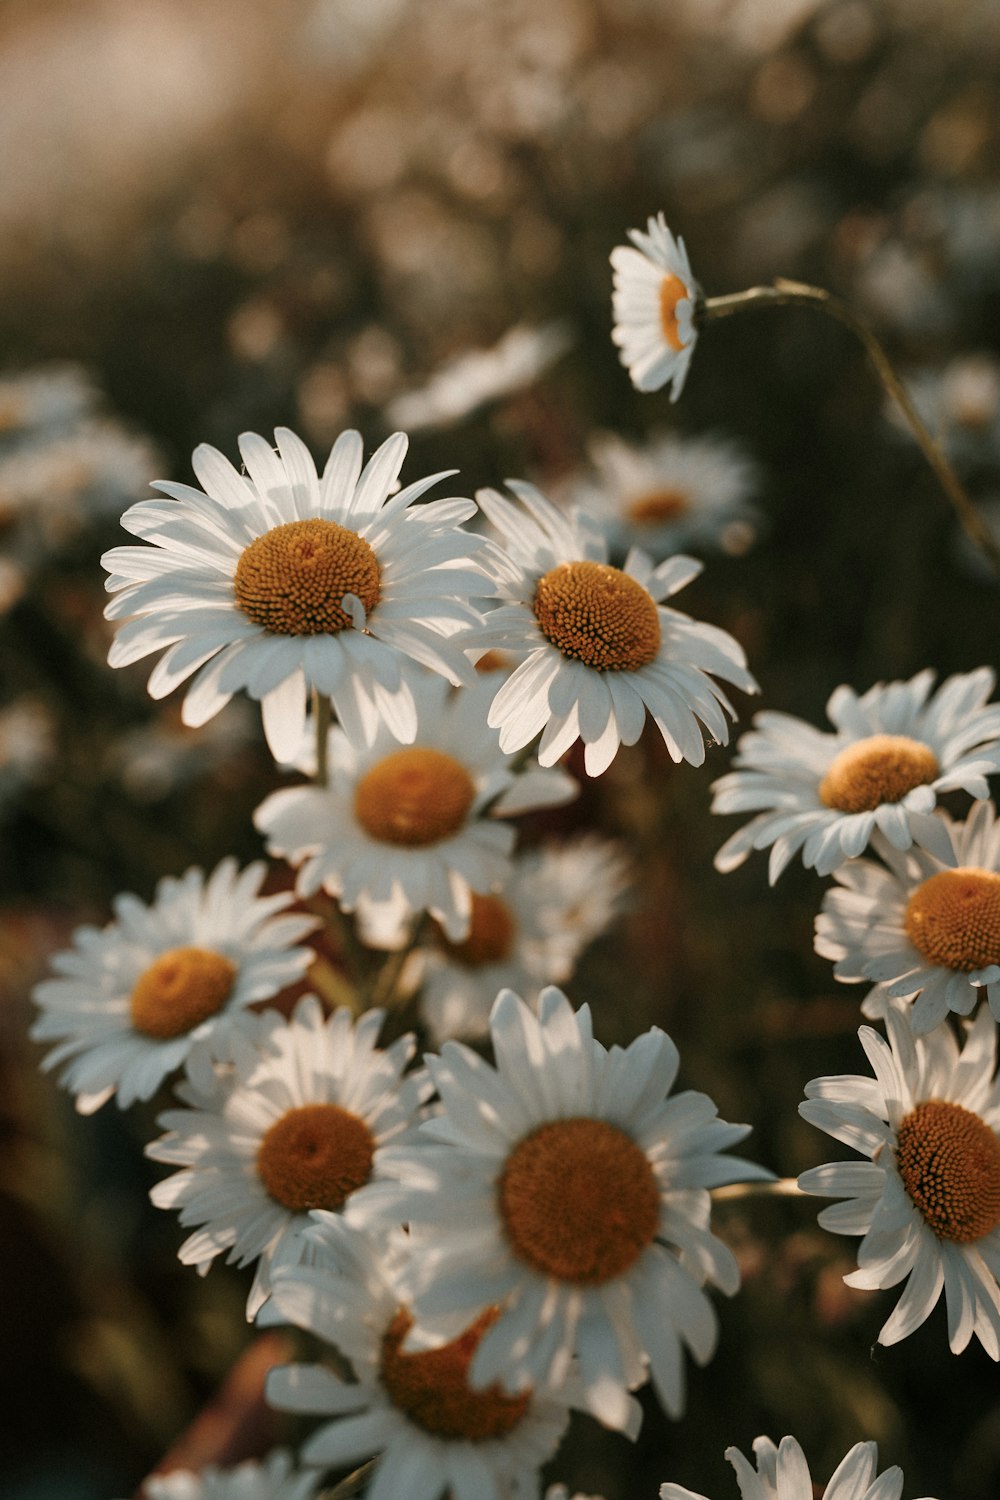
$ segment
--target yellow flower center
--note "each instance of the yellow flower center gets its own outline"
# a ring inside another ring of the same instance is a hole
[[[626,1273],[656,1236],[660,1210],[660,1187],[645,1153],[625,1132],[606,1121],[589,1117],[576,1117],[544,1124],[520,1141],[509,1154],[499,1180],[499,1206],[508,1241],[517,1255],[542,1274],[584,1285],[599,1285]]]
[[[661,633],[657,605],[646,589],[628,574],[612,566],[590,561],[560,564],[538,579],[533,607],[540,629],[547,640],[565,655],[599,671],[633,671],[653,662],[660,647]]]
[[[906,933],[916,949],[933,964],[967,973],[1000,962],[1000,874],[976,868],[964,867],[940,872],[930,877],[915,889],[908,900],[904,918]]]
[[[415,746],[401,749],[376,762],[359,780],[355,788],[354,811],[359,823],[372,838],[392,844],[414,847],[426,847],[451,837],[462,827],[475,799],[475,785],[465,766],[449,755],[436,749]]]
[[[681,279],[669,272],[662,280],[659,293],[659,305],[661,329],[668,345],[676,352],[680,352],[685,346],[680,334],[676,308],[681,301],[690,298],[690,291]]]
[[[362,536],[329,520],[313,519],[282,524],[256,538],[242,553],[236,567],[234,583],[235,603],[251,620],[273,634],[296,636],[338,633],[351,625],[351,619],[340,603],[346,593],[356,594],[369,614],[380,599],[380,571],[374,551]]]
[[[257,1155],[257,1172],[269,1196],[284,1207],[297,1213],[313,1209],[340,1210],[352,1193],[369,1181],[376,1144],[366,1123],[357,1116],[333,1103],[318,1103],[291,1108],[270,1126],[263,1137]]]
[[[508,906],[499,897],[473,893],[469,935],[461,942],[452,942],[442,938],[442,947],[453,961],[469,968],[498,963],[508,956],[516,936],[516,924]]]
[[[897,1135],[896,1158],[905,1189],[932,1231],[940,1238],[961,1243],[976,1241],[1000,1225],[1000,1140],[980,1116],[954,1103],[932,1100],[919,1104],[900,1124]]]
[[[454,1440],[481,1441],[505,1437],[519,1424],[529,1408],[531,1391],[507,1396],[497,1384],[480,1391],[468,1387],[467,1371],[480,1340],[499,1315],[496,1309],[487,1309],[458,1337],[438,1349],[401,1353],[401,1346],[414,1321],[408,1310],[400,1307],[382,1340],[381,1380],[392,1401],[412,1422],[438,1437]]]
[[[651,526],[675,520],[689,511],[691,504],[690,496],[678,488],[665,488],[644,493],[629,504],[626,510],[627,517],[635,524],[641,526]]]
[[[927,745],[906,736],[875,734],[848,746],[833,759],[818,788],[820,800],[828,807],[847,813],[874,811],[880,804],[898,802],[911,790],[934,781],[940,770],[937,758]]]
[[[229,998],[237,972],[236,965],[219,953],[198,947],[180,947],[163,952],[139,977],[132,990],[129,1003],[132,1024],[135,1030],[157,1040],[170,1040],[192,1030],[221,1009]]]

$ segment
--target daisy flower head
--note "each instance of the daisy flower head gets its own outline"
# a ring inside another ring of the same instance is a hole
[[[767,712],[755,716],[754,729],[740,738],[732,771],[714,783],[713,812],[758,812],[720,848],[714,864],[727,873],[742,864],[752,850],[771,847],[769,874],[772,884],[799,850],[805,866],[827,876],[843,862],[862,853],[877,828],[893,848],[904,851],[916,843],[949,865],[954,858],[946,825],[932,814],[939,795],[960,789],[979,799],[988,796],[986,776],[1000,770],[1000,703],[986,703],[996,678],[986,667],[951,676],[933,693],[934,673],[926,669],[908,681],[877,684],[860,696],[847,686],[837,687],[826,705],[835,732],[825,732],[785,713]]]
[[[311,1500],[318,1488],[318,1476],[313,1472],[299,1472],[293,1468],[290,1456],[282,1450],[276,1450],[263,1461],[247,1461],[232,1468],[221,1468],[211,1464],[198,1471],[179,1470],[151,1476],[144,1481],[143,1492],[147,1500]]]
[[[1000,1021],[1000,828],[992,802],[977,802],[964,823],[957,823],[941,812],[954,852],[946,865],[920,848],[897,852],[876,833],[872,840],[885,865],[869,860],[849,861],[835,872],[836,885],[827,892],[816,925],[816,951],[835,961],[834,975],[843,982],[877,981],[875,989],[865,1000],[864,1014],[883,1018],[887,1000],[897,997],[913,998],[912,1023],[915,1033],[924,1034],[943,1021],[948,1012],[970,1015],[984,990],[995,1019]]]
[[[904,1001],[889,1001],[886,1040],[868,1026],[858,1032],[876,1077],[843,1075],[812,1080],[798,1111],[806,1120],[868,1157],[867,1162],[840,1161],[805,1171],[797,1181],[802,1192],[844,1200],[820,1211],[819,1224],[835,1233],[861,1235],[857,1270],[844,1278],[847,1285],[872,1290],[909,1280],[878,1338],[884,1346],[899,1342],[925,1321],[945,1290],[950,1348],[960,1354],[974,1334],[994,1361],[1000,1357],[1000,1089],[995,1078],[997,1028],[987,1007],[982,1006],[960,1046],[945,1024],[924,1036],[915,1036]]]
[[[533,1004],[546,983],[563,984],[572,976],[579,954],[615,919],[634,874],[621,846],[595,835],[582,835],[559,845],[551,844],[516,857],[505,886],[489,894],[473,896],[469,935],[460,943],[451,943],[443,936],[421,953],[421,1015],[434,1043],[455,1036],[475,1038],[488,1036],[490,1011],[500,989],[512,988]]]
[[[165,1112],[158,1122],[168,1133],[146,1147],[148,1157],[182,1168],[152,1188],[150,1198],[159,1207],[178,1210],[181,1224],[195,1229],[178,1251],[182,1263],[195,1265],[203,1275],[221,1252],[240,1266],[257,1263],[246,1309],[251,1321],[268,1295],[275,1266],[302,1258],[311,1209],[362,1213],[366,1193],[381,1175],[380,1154],[387,1143],[400,1137],[414,1122],[428,1088],[423,1074],[402,1076],[415,1051],[412,1034],[383,1050],[376,1045],[385,1012],[370,1009],[355,1024],[346,1008],[327,1016],[314,995],[299,1000],[289,1021],[272,1011],[257,1018],[257,1036],[247,1035],[228,1068],[215,1070],[204,1054],[193,1058],[188,1079],[175,1090],[186,1107]]]
[[[317,1213],[314,1233],[322,1239],[322,1260],[314,1267],[282,1268],[276,1275],[265,1322],[288,1321],[330,1343],[349,1362],[355,1378],[349,1385],[325,1365],[290,1365],[271,1370],[266,1383],[267,1401],[280,1409],[320,1415],[328,1419],[303,1445],[302,1462],[328,1467],[353,1464],[379,1455],[365,1497],[377,1500],[538,1500],[540,1467],[553,1456],[569,1420],[568,1402],[545,1391],[508,1394],[497,1385],[477,1390],[469,1382],[469,1365],[497,1311],[479,1308],[453,1339],[433,1349],[411,1348],[414,1319],[402,1290],[400,1240],[380,1243],[330,1214]]]
[[[739,556],[753,543],[760,518],[750,499],[757,482],[756,465],[737,442],[717,436],[689,437],[673,433],[660,435],[644,445],[630,444],[611,432],[596,435],[588,447],[594,474],[577,482],[570,491],[572,501],[597,519],[609,540],[612,554],[622,555],[632,546],[640,546],[657,560],[681,550],[710,548]]]
[[[213,1052],[221,1057],[232,1044],[247,1006],[271,997],[300,978],[315,955],[299,941],[318,924],[313,917],[284,911],[294,900],[292,893],[258,894],[267,869],[260,861],[239,872],[235,860],[227,857],[208,877],[198,868],[160,880],[151,906],[126,893],[114,901],[115,920],[102,929],[84,925],[74,933],[74,946],[53,958],[56,977],[35,986],[34,997],[41,1012],[31,1031],[33,1040],[56,1043],[41,1064],[45,1070],[64,1064],[59,1081],[76,1095],[76,1109],[88,1115],[116,1093],[120,1108],[151,1097],[167,1076],[183,1065],[196,1044],[210,1041]]]
[[[613,337],[634,386],[644,392],[656,391],[670,381],[672,401],[681,394],[696,341],[695,310],[699,295],[683,240],[672,235],[662,213],[648,219],[646,232],[630,229],[628,233],[632,246],[616,246],[610,257],[614,273],[613,308],[614,320]]]
[[[501,1380],[507,1389],[560,1384],[578,1366],[585,1407],[610,1427],[624,1427],[629,1415],[628,1391],[651,1375],[661,1401],[675,1417],[683,1408],[683,1344],[704,1364],[714,1352],[716,1315],[702,1288],[709,1281],[731,1295],[739,1286],[739,1271],[730,1250],[710,1232],[710,1188],[722,1183],[770,1177],[762,1168],[719,1153],[748,1134],[749,1127],[724,1123],[707,1095],[687,1091],[668,1098],[678,1069],[678,1052],[667,1035],[655,1027],[625,1048],[606,1049],[593,1038],[588,1006],[575,1012],[559,989],[547,987],[540,997],[538,1016],[511,990],[497,997],[490,1024],[496,1067],[460,1043],[445,1042],[440,1056],[425,1059],[441,1098],[441,1113],[421,1126],[415,1142],[392,1149],[386,1168],[400,1183],[395,1197],[387,1189],[385,1207],[410,1224],[415,1248],[410,1271],[414,1314],[422,1324],[446,1327],[493,1303],[502,1311],[477,1348],[470,1370],[474,1386]]]
[[[184,723],[198,727],[216,714],[241,687],[261,703],[265,733],[276,760],[288,760],[300,747],[309,688],[329,697],[340,720],[358,742],[370,743],[381,721],[404,743],[413,737],[416,713],[400,662],[414,659],[456,682],[471,680],[471,668],[453,636],[480,619],[469,597],[488,593],[484,577],[472,560],[482,541],[460,529],[476,508],[470,499],[441,499],[414,504],[442,475],[430,476],[392,494],[408,443],[400,432],[380,446],[363,470],[360,434],[345,431],[334,445],[321,478],[303,441],[287,429],[279,428],[276,453],[262,436],[248,432],[239,439],[245,475],[207,444],[195,449],[192,465],[204,491],[166,482],[156,485],[168,498],[140,501],[123,515],[122,526],[152,545],[116,547],[106,554],[109,619],[131,618],[119,629],[108,660],[119,667],[164,650],[149,679],[149,692],[159,699],[193,676],[183,704]]]
[[[476,499],[504,541],[491,551],[500,602],[477,633],[477,644],[521,652],[525,657],[496,695],[488,722],[501,729],[500,748],[516,752],[542,732],[538,755],[541,766],[553,765],[579,738],[585,743],[585,770],[593,777],[607,769],[621,744],[632,745],[639,739],[649,710],[673,759],[700,765],[706,756],[702,724],[719,743],[728,743],[731,705],[709,672],[748,692],[758,691],[741,647],[727,632],[684,615],[662,603],[701,572],[700,562],[679,554],[656,566],[644,552],[632,550],[621,569],[607,564],[607,545],[592,520],[575,511],[564,513],[529,483],[509,482],[520,507],[493,490],[480,491]]]
[[[401,748],[388,726],[377,727],[372,745],[362,746],[338,727],[329,734],[329,784],[284,788],[268,796],[254,817],[271,851],[299,868],[298,890],[306,896],[321,888],[336,897],[344,911],[357,911],[368,938],[378,946],[396,946],[400,931],[415,914],[428,910],[453,942],[468,936],[473,892],[488,893],[506,880],[515,832],[498,820],[533,808],[562,804],[577,794],[577,782],[565,772],[529,764],[516,769],[485,718],[496,685],[486,675],[454,693],[440,676],[410,673],[405,677],[417,717],[413,743]]]
[[[792,1437],[786,1435],[777,1446],[768,1437],[758,1437],[753,1444],[756,1467],[734,1446],[726,1450],[725,1457],[735,1470],[742,1500],[811,1500],[820,1494],[820,1487],[813,1484],[808,1464],[800,1444]],[[901,1500],[903,1473],[896,1465],[877,1475],[877,1443],[870,1441],[856,1443],[845,1456],[822,1492],[822,1500]],[[705,1500],[679,1484],[666,1483],[659,1490],[660,1500]]]

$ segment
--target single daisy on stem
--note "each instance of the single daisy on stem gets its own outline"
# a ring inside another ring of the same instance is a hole
[[[735,1471],[742,1500],[814,1500],[821,1495],[821,1500],[900,1500],[904,1476],[897,1465],[877,1474],[878,1450],[874,1441],[856,1443],[847,1453],[825,1487],[814,1485],[804,1453],[796,1439],[786,1435],[777,1446],[768,1437],[759,1437],[752,1442],[756,1469],[739,1449],[730,1446],[724,1455]],[[666,1482],[659,1490],[660,1500],[702,1500],[706,1498],[678,1484]]]
[[[431,1086],[423,1073],[402,1076],[414,1053],[414,1037],[408,1034],[383,1051],[376,1044],[385,1013],[371,1009],[354,1022],[345,1008],[327,1017],[315,996],[304,996],[287,1022],[277,1012],[264,1012],[225,1069],[214,1069],[204,1054],[191,1060],[188,1078],[175,1089],[185,1108],[166,1111],[157,1122],[168,1133],[145,1148],[148,1157],[182,1168],[152,1188],[150,1198],[158,1207],[178,1210],[181,1225],[197,1228],[178,1250],[179,1259],[204,1274],[217,1256],[228,1250],[228,1262],[257,1265],[247,1304],[247,1318],[252,1320],[270,1292],[272,1272],[279,1264],[296,1263],[308,1248],[303,1236],[314,1208],[353,1214],[362,1210],[366,1193],[381,1175],[380,1154],[387,1143],[399,1139],[415,1121]]]
[[[876,1077],[842,1075],[809,1082],[799,1112],[807,1121],[866,1156],[870,1160],[837,1162],[807,1170],[797,1179],[802,1192],[844,1200],[819,1212],[819,1224],[835,1233],[859,1235],[858,1269],[843,1278],[849,1286],[873,1290],[908,1283],[877,1339],[886,1346],[901,1341],[926,1320],[944,1290],[950,1349],[959,1354],[975,1335],[993,1360],[1000,1358],[1000,1088],[996,1079],[997,1025],[983,1005],[959,1045],[948,1026],[942,1025],[925,1036],[914,1036],[905,1001],[889,1001],[886,1040],[868,1026],[858,1033]]]
[[[672,235],[662,213],[648,219],[646,232],[630,229],[628,233],[632,246],[616,246],[610,257],[614,273],[613,309],[615,322],[612,336],[636,389],[652,392],[671,382],[671,400],[676,401],[682,391],[698,334],[695,322],[695,310],[699,295],[683,240]]]
[[[193,676],[183,704],[184,723],[197,727],[212,718],[240,688],[260,702],[267,741],[277,760],[290,759],[301,745],[309,689],[332,701],[337,716],[358,743],[369,743],[383,721],[401,742],[412,741],[417,720],[400,663],[414,659],[456,683],[472,681],[472,669],[455,636],[481,618],[469,599],[489,593],[487,582],[473,560],[483,542],[459,527],[476,512],[471,499],[441,499],[415,504],[444,474],[433,475],[392,493],[408,446],[401,432],[384,442],[364,468],[361,435],[351,430],[337,438],[321,477],[307,448],[291,430],[278,428],[277,452],[258,434],[244,433],[239,440],[245,475],[207,444],[196,448],[192,462],[204,491],[166,481],[155,486],[170,498],[140,501],[124,514],[121,525],[152,545],[116,547],[105,555],[110,620],[131,617],[119,629],[108,660],[119,667],[164,650],[149,679],[149,692],[159,699]]]
[[[714,783],[713,813],[755,811],[757,814],[719,849],[714,862],[722,873],[738,868],[752,851],[770,847],[769,875],[772,885],[799,850],[806,867],[827,876],[845,861],[862,854],[877,827],[892,847],[904,851],[916,842],[947,865],[955,859],[946,825],[933,813],[939,795],[959,789],[979,799],[988,796],[987,776],[1000,769],[1000,703],[987,703],[996,677],[987,667],[950,677],[933,693],[934,673],[926,669],[907,681],[876,685],[860,696],[847,686],[837,687],[826,706],[836,732],[825,732],[782,712],[756,714],[753,729],[739,739],[733,770]]]
[[[969,1015],[984,991],[995,1019],[1000,1022],[1000,825],[991,802],[975,803],[964,825],[939,812],[951,839],[954,856],[946,865],[918,847],[900,853],[875,834],[871,843],[885,864],[853,859],[833,873],[838,884],[826,893],[816,924],[815,951],[835,961],[834,975],[843,982],[877,981],[861,1007],[867,1017],[883,1018],[888,998],[913,998],[911,1021],[916,1034],[926,1033],[952,1013]]]
[[[700,765],[706,756],[703,726],[718,743],[727,744],[732,707],[710,673],[750,693],[758,691],[741,647],[726,631],[686,616],[663,603],[702,571],[702,563],[679,554],[656,566],[641,550],[631,550],[622,569],[607,564],[607,545],[593,521],[575,511],[563,513],[531,484],[510,481],[520,507],[491,489],[477,492],[479,504],[504,541],[488,554],[501,601],[476,634],[477,645],[514,651],[526,656],[493,699],[488,723],[501,729],[500,744],[505,751],[520,750],[542,732],[537,756],[542,766],[553,765],[578,738],[584,740],[586,773],[596,777],[609,766],[620,746],[637,743],[649,711],[673,759]]]
[[[577,1367],[587,1409],[609,1426],[625,1427],[630,1407],[628,1392],[650,1375],[668,1413],[679,1416],[684,1404],[683,1345],[703,1364],[713,1355],[717,1317],[702,1287],[709,1281],[731,1296],[739,1288],[739,1269],[729,1249],[710,1232],[710,1189],[722,1183],[771,1178],[762,1168],[722,1153],[749,1133],[749,1126],[726,1124],[707,1095],[687,1091],[668,1098],[678,1070],[678,1051],[667,1035],[654,1027],[628,1046],[607,1050],[593,1038],[588,1006],[574,1012],[564,994],[550,986],[540,996],[538,1017],[509,989],[497,998],[490,1025],[496,1067],[460,1043],[445,1042],[440,1056],[425,1059],[441,1098],[441,1113],[422,1124],[412,1144],[387,1149],[386,1169],[399,1183],[383,1187],[386,1221],[410,1223],[414,1251],[407,1284],[415,1317],[428,1328],[452,1332],[487,1304],[502,1309],[476,1350],[469,1372],[474,1387],[500,1380],[508,1390],[561,1384]]]
[[[291,892],[258,895],[267,867],[260,861],[239,872],[235,860],[227,857],[208,878],[198,868],[159,881],[152,906],[127,893],[114,899],[115,920],[103,929],[86,926],[75,931],[73,948],[56,955],[51,964],[57,976],[36,986],[33,995],[41,1012],[30,1033],[34,1040],[57,1043],[42,1061],[45,1070],[64,1064],[59,1081],[76,1095],[76,1108],[89,1115],[115,1093],[120,1108],[151,1097],[166,1077],[182,1066],[197,1043],[210,1042],[215,1056],[224,1056],[233,1043],[246,1007],[272,997],[301,978],[314,955],[298,941],[318,925],[315,917],[285,911],[295,899]]]

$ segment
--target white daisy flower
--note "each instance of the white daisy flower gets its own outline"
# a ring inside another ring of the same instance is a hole
[[[678,551],[710,547],[738,556],[754,542],[760,516],[749,500],[758,480],[755,464],[737,442],[719,437],[690,437],[664,433],[642,446],[630,444],[610,432],[595,436],[587,447],[596,474],[570,486],[570,500],[597,519],[608,538],[614,555],[638,545],[657,559]]]
[[[986,667],[948,678],[933,695],[934,673],[926,669],[908,681],[876,685],[860,697],[846,685],[835,689],[826,706],[836,732],[823,732],[785,713],[769,712],[756,715],[753,730],[740,738],[733,770],[714,784],[714,813],[765,809],[734,834],[716,854],[715,866],[725,873],[741,865],[751,851],[771,846],[769,873],[772,884],[800,849],[804,864],[827,876],[845,860],[860,855],[877,827],[893,847],[905,851],[915,842],[949,865],[953,857],[946,826],[932,813],[939,795],[961,788],[975,798],[988,796],[986,776],[1000,769],[1000,704],[986,702],[994,684],[994,673]]]
[[[249,1461],[228,1469],[210,1465],[198,1471],[176,1470],[169,1473],[150,1476],[143,1483],[143,1493],[147,1500],[311,1500],[318,1487],[319,1477],[315,1472],[303,1473],[294,1470],[290,1456],[282,1450],[275,1450],[263,1462]]]
[[[954,856],[945,864],[918,848],[897,852],[875,833],[872,844],[885,862],[885,867],[870,860],[850,861],[834,873],[839,885],[828,891],[816,923],[816,951],[835,961],[834,975],[843,982],[879,981],[865,1003],[865,1014],[883,1017],[888,998],[915,997],[910,1021],[919,1035],[938,1025],[950,1011],[966,1016],[974,1010],[983,987],[996,1020],[1000,1021],[1000,828],[992,803],[978,802],[963,825],[940,813],[950,836]]]
[[[849,1286],[872,1289],[894,1286],[909,1277],[904,1291],[878,1338],[883,1345],[899,1342],[925,1321],[945,1289],[950,1349],[959,1354],[974,1334],[995,1361],[1000,1355],[1000,1088],[995,1079],[997,1027],[985,1005],[969,1027],[961,1050],[947,1025],[915,1038],[904,1001],[891,1002],[886,1018],[889,1042],[867,1026],[858,1032],[876,1078],[846,1075],[812,1080],[799,1110],[805,1119],[871,1160],[837,1162],[808,1170],[797,1179],[803,1192],[844,1199],[819,1213],[819,1224],[835,1233],[861,1235],[857,1270],[843,1278]]]
[[[671,381],[671,400],[676,400],[681,393],[698,334],[694,319],[699,293],[682,239],[671,234],[662,213],[648,220],[646,233],[631,228],[628,233],[633,246],[616,246],[610,257],[614,272],[613,308],[615,323],[612,336],[635,387],[642,391],[654,391]]]
[[[317,1231],[324,1239],[325,1262],[315,1268],[285,1268],[276,1273],[266,1321],[273,1324],[280,1317],[321,1337],[349,1361],[355,1378],[349,1385],[325,1365],[289,1365],[272,1370],[267,1379],[266,1398],[278,1408],[330,1417],[303,1445],[302,1461],[327,1467],[353,1464],[379,1454],[365,1497],[374,1500],[538,1500],[540,1467],[553,1455],[569,1421],[568,1403],[548,1393],[524,1391],[511,1395],[496,1387],[472,1389],[467,1376],[471,1359],[497,1314],[494,1308],[478,1309],[457,1337],[436,1349],[409,1348],[414,1316],[406,1304],[398,1272],[398,1258],[332,1215],[317,1213]]]
[[[480,619],[468,598],[489,592],[481,571],[465,564],[483,544],[458,526],[475,512],[473,501],[449,498],[413,505],[442,475],[430,476],[390,496],[406,451],[406,436],[398,432],[379,448],[363,471],[360,434],[346,431],[335,443],[321,479],[306,447],[289,429],[279,428],[276,454],[264,438],[250,432],[239,439],[247,476],[207,444],[195,450],[192,465],[206,492],[167,482],[156,486],[171,498],[142,501],[128,509],[121,524],[153,546],[114,548],[106,556],[109,618],[134,617],[119,629],[108,660],[119,667],[167,647],[148,681],[152,696],[163,697],[196,672],[183,704],[184,723],[197,727],[215,715],[240,687],[261,702],[265,733],[276,759],[288,760],[300,747],[309,687],[331,698],[338,718],[356,741],[370,744],[379,723],[386,722],[401,741],[413,740],[415,708],[400,669],[402,660],[415,659],[455,682],[471,680],[471,669],[460,646],[446,638]]]
[[[55,956],[52,966],[58,976],[35,986],[34,997],[42,1012],[30,1033],[35,1040],[58,1042],[41,1063],[45,1070],[66,1063],[59,1081],[76,1095],[76,1109],[89,1115],[116,1092],[120,1108],[151,1097],[166,1077],[185,1062],[195,1044],[210,1039],[214,1052],[223,1055],[246,1006],[271,997],[300,978],[315,955],[298,943],[318,925],[312,916],[283,912],[295,898],[290,892],[258,896],[267,867],[260,861],[239,872],[235,860],[227,857],[208,878],[193,866],[180,878],[163,878],[149,907],[131,893],[114,900],[115,920],[101,930],[87,925],[76,930],[73,948]]]
[[[169,1133],[146,1147],[148,1157],[183,1168],[150,1190],[157,1207],[178,1209],[181,1225],[198,1228],[178,1250],[180,1260],[204,1273],[224,1250],[231,1264],[258,1262],[246,1309],[251,1321],[269,1294],[274,1267],[301,1259],[312,1208],[351,1212],[380,1175],[380,1151],[412,1126],[428,1088],[424,1075],[402,1076],[415,1051],[412,1033],[382,1051],[375,1045],[385,1012],[371,1009],[354,1024],[346,1008],[327,1017],[314,995],[299,1000],[288,1022],[276,1012],[265,1013],[234,1054],[232,1066],[215,1070],[204,1054],[191,1060],[188,1080],[178,1085],[176,1094],[189,1108],[166,1111],[157,1123]]]
[[[538,807],[558,805],[575,797],[579,786],[569,774],[528,765],[517,769],[485,722],[495,685],[487,678],[475,678],[472,686],[453,692],[440,676],[408,674],[405,678],[416,715],[415,743],[401,748],[387,725],[377,728],[373,743],[365,749],[337,727],[329,735],[329,784],[285,788],[268,796],[255,815],[256,826],[266,837],[269,850],[299,867],[298,890],[306,896],[323,887],[347,912],[357,910],[368,937],[380,946],[394,946],[402,924],[428,910],[452,941],[460,941],[468,934],[473,892],[488,893],[506,880],[515,831],[495,820]]]
[[[548,845],[517,857],[504,888],[486,895],[473,894],[470,931],[461,943],[441,942],[422,951],[420,1012],[434,1043],[456,1036],[475,1038],[488,1036],[490,1013],[499,990],[512,988],[533,1004],[544,985],[568,981],[584,948],[607,928],[619,910],[634,874],[620,844],[592,835],[583,835],[560,845]]]
[[[91,378],[82,367],[69,364],[42,367],[0,376],[0,440],[5,444],[37,439],[65,429],[93,411],[99,401],[99,393]]]
[[[505,752],[521,749],[543,730],[537,758],[544,767],[553,764],[579,738],[584,740],[586,773],[596,777],[608,767],[621,744],[633,745],[642,733],[648,708],[674,760],[702,764],[706,749],[699,719],[718,742],[727,744],[732,707],[708,672],[749,692],[758,690],[739,644],[725,631],[693,619],[662,604],[702,570],[697,560],[677,555],[655,567],[647,555],[633,549],[621,569],[607,565],[607,546],[590,519],[576,512],[563,513],[530,484],[510,481],[521,508],[491,489],[477,493],[479,504],[504,539],[506,551],[490,550],[502,604],[489,613],[476,643],[528,654],[496,695],[488,721],[501,729],[500,743]]]
[[[820,1494],[820,1486],[814,1486],[803,1450],[795,1438],[785,1436],[778,1447],[768,1437],[759,1437],[753,1442],[756,1470],[738,1448],[729,1447],[724,1456],[735,1470],[742,1500],[811,1500]],[[877,1475],[877,1443],[869,1441],[855,1444],[840,1463],[822,1493],[822,1500],[901,1500],[903,1473],[896,1465]],[[660,1500],[706,1500],[685,1487],[674,1483],[665,1483],[659,1490]]]
[[[89,421],[68,431],[29,445],[20,444],[11,453],[0,452],[0,518],[18,521],[46,542],[56,544],[80,529],[87,521],[115,512],[141,487],[149,484],[162,459],[148,440],[128,433],[113,421]]]
[[[609,1426],[625,1425],[629,1390],[644,1380],[649,1369],[661,1401],[675,1417],[683,1410],[683,1344],[704,1364],[713,1354],[717,1331],[715,1312],[701,1287],[710,1281],[730,1295],[739,1287],[739,1270],[729,1249],[710,1232],[710,1188],[722,1183],[770,1177],[762,1168],[719,1153],[748,1134],[749,1127],[724,1123],[707,1095],[687,1091],[669,1099],[679,1056],[669,1037],[655,1027],[625,1048],[606,1049],[593,1039],[588,1006],[574,1013],[561,991],[548,987],[535,1014],[510,990],[499,995],[490,1021],[496,1068],[460,1043],[446,1042],[439,1057],[426,1059],[441,1098],[441,1114],[419,1128],[428,1140],[388,1150],[385,1169],[400,1180],[396,1193],[386,1187],[384,1212],[412,1225],[416,1248],[410,1274],[413,1310],[420,1323],[444,1328],[492,1303],[503,1309],[477,1349],[470,1372],[474,1386],[502,1380],[507,1388],[561,1384],[577,1355],[586,1407]]]

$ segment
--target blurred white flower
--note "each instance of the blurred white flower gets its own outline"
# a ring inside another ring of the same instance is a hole
[[[530,385],[571,346],[573,334],[565,323],[555,321],[536,327],[520,324],[507,331],[493,348],[462,353],[443,365],[422,388],[397,396],[385,409],[389,424],[411,431],[450,426],[484,406]]]

